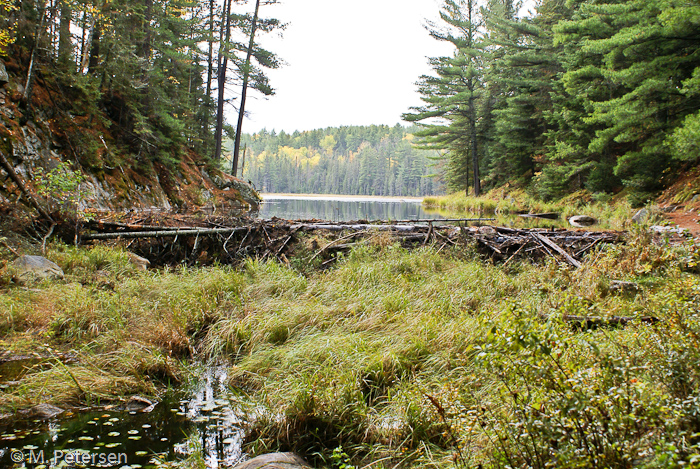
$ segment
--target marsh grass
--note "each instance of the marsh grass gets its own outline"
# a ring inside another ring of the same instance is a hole
[[[465,256],[443,256],[430,249],[408,252],[396,246],[362,246],[353,250],[335,270],[307,277],[304,289],[297,278],[279,267],[250,264],[247,274],[258,283],[242,289],[243,305],[231,341],[236,343],[236,364],[231,369],[232,383],[247,389],[257,404],[270,410],[254,422],[251,440],[252,450],[291,449],[315,456],[319,463],[332,464],[332,451],[339,446],[357,465],[384,459],[386,467],[452,467],[454,463],[505,466],[518,459],[516,455],[533,449],[518,443],[519,403],[509,392],[528,393],[527,376],[498,374],[496,361],[512,356],[526,365],[531,358],[519,348],[510,349],[510,340],[546,327],[556,332],[556,344],[570,344],[556,366],[567,367],[589,386],[577,399],[597,398],[620,412],[615,429],[603,430],[605,418],[600,410],[586,410],[581,418],[595,421],[606,444],[591,451],[598,460],[611,464],[650,452],[660,440],[625,429],[624,407],[637,398],[632,393],[606,402],[602,386],[613,377],[622,393],[626,389],[619,377],[633,362],[612,360],[620,351],[647,346],[639,338],[644,326],[581,333],[556,320],[564,314],[611,316],[658,316],[665,289],[671,284],[696,281],[684,271],[694,255],[692,246],[672,247],[654,245],[640,232],[632,236],[627,246],[613,246],[591,254],[589,262],[576,272],[552,262],[537,266],[524,262],[505,269]],[[662,404],[652,399],[664,392],[658,380],[645,395],[646,411],[635,414],[649,432],[668,431]],[[637,294],[621,295],[609,292],[610,280],[636,280],[644,289]],[[577,456],[571,445],[559,453],[550,449],[541,454],[541,461]],[[538,387],[554,386],[562,380],[550,371],[541,375]],[[479,356],[480,348],[492,343],[491,361]],[[548,403],[554,413],[561,409],[555,392]],[[542,432],[536,445],[540,450],[550,443]],[[279,329],[283,339],[270,340]],[[494,340],[494,327],[500,336],[505,342]],[[605,365],[608,375],[594,371]],[[624,456],[614,455],[618,443]]]
[[[3,343],[16,353],[31,352],[46,356],[47,345],[54,348],[63,356],[75,356],[72,364],[57,363],[49,370],[27,376],[19,385],[0,395],[0,409],[14,409],[44,402],[75,404],[116,399],[123,395],[137,392],[151,394],[163,385],[175,385],[181,381],[186,364],[183,360],[194,357],[208,329],[238,305],[243,276],[229,268],[181,269],[147,272],[140,272],[131,265],[124,250],[100,247],[80,249],[63,245],[53,245],[47,255],[61,266],[67,275],[63,282],[45,282],[28,289],[18,286],[5,289],[0,296],[0,327]],[[79,386],[66,370],[74,369]]]
[[[83,404],[116,400],[128,393],[157,393],[162,387],[183,381],[192,359],[230,360],[230,384],[240,389],[247,408],[252,409],[248,450],[254,453],[281,450],[297,450],[320,465],[389,467],[566,467],[561,461],[572,461],[570,467],[675,467],[697,455],[694,435],[700,432],[697,365],[700,286],[696,273],[700,259],[696,246],[656,243],[641,229],[632,232],[626,244],[606,246],[590,253],[582,268],[574,271],[551,260],[539,265],[522,260],[504,267],[482,260],[470,246],[438,252],[430,247],[408,251],[384,238],[357,246],[327,271],[300,270],[277,262],[250,260],[237,270],[225,267],[138,272],[124,262],[124,252],[117,249],[87,250],[54,245],[50,253],[66,271],[67,281],[42,284],[31,290],[8,286],[0,295],[2,344],[14,350],[51,347],[57,357],[73,353],[74,360],[32,372],[0,396],[0,407],[13,410],[42,402]],[[575,330],[560,319],[564,315],[656,317],[663,321],[655,326],[633,324],[621,329]],[[637,292],[623,295],[610,290],[612,280],[634,281],[642,288]],[[300,253],[307,259],[324,244],[312,238]]]

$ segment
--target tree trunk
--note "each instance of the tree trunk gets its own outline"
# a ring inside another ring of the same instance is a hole
[[[32,88],[34,80],[37,55],[44,27],[45,14],[46,14],[44,2],[40,2],[36,5],[39,10],[40,19],[38,24],[37,24],[33,46],[28,69],[22,101],[27,106],[29,106],[32,92]]]
[[[480,183],[478,161],[478,150],[476,124],[476,113],[474,91],[474,78],[470,75],[468,81],[468,88],[470,93],[468,106],[470,129],[470,151],[472,155],[474,196],[477,197],[480,195]],[[468,10],[469,30],[468,45],[469,49],[473,48],[477,32],[474,23],[474,14],[476,6],[473,0],[468,1]],[[473,57],[469,60],[474,61]]]
[[[205,107],[201,125],[201,138],[202,142],[208,142],[207,136],[209,133],[209,122],[211,110],[211,99],[213,72],[214,65],[213,64],[214,23],[214,0],[209,0],[209,27],[208,50],[208,65],[206,86]],[[207,152],[211,149],[206,144],[203,149]]]
[[[260,0],[256,0],[256,5],[252,23],[249,43],[244,68],[243,81],[241,97],[234,147],[234,152],[232,164],[232,175],[237,177],[237,172],[240,148],[243,121],[245,112],[245,105],[249,80],[252,52],[254,45],[254,38],[256,31],[260,4]]]
[[[228,64],[228,53],[230,34],[230,13],[232,0],[224,1],[224,6],[223,11],[226,17],[225,26],[222,17],[221,42],[219,50],[217,79],[218,89],[217,114],[216,119],[215,147],[214,160],[218,162],[221,158],[223,130],[224,115],[226,72]]]
[[[66,66],[71,62],[72,46],[72,39],[70,30],[72,11],[70,4],[65,0],[61,1],[60,16],[59,34],[58,57],[59,62],[62,66]]]
[[[93,28],[92,35],[90,43],[90,50],[88,62],[88,73],[92,74],[96,73],[99,61],[100,53],[100,47],[101,25],[99,20],[96,20]]]

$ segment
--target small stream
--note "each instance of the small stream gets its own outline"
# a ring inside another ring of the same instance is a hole
[[[227,366],[202,367],[198,374],[200,378],[186,389],[168,391],[150,412],[96,409],[67,411],[55,418],[43,421],[22,416],[0,421],[0,468],[22,467],[40,469],[70,467],[71,458],[80,458],[88,464],[79,467],[95,467],[132,469],[157,467],[164,462],[184,459],[196,449],[200,450],[208,468],[230,467],[243,459],[242,444],[244,429],[241,410],[236,397],[227,385]],[[0,378],[5,388],[25,372],[27,368],[37,365],[33,358],[0,364]]]

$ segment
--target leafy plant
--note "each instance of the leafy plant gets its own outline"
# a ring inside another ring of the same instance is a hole
[[[36,181],[37,189],[40,195],[45,197],[50,206],[55,203],[55,208],[63,212],[72,212],[77,214],[79,202],[84,197],[84,191],[81,190],[81,185],[85,180],[85,176],[79,171],[72,170],[68,164],[64,162],[60,162],[57,167],[49,171],[45,171],[42,167],[37,168]]]

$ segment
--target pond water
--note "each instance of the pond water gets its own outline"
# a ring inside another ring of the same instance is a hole
[[[169,391],[150,412],[99,409],[65,412],[57,418],[42,420],[20,417],[0,422],[0,467],[23,467],[37,469],[67,467],[60,462],[67,462],[76,454],[88,461],[87,467],[108,467],[131,469],[158,467],[159,463],[185,458],[196,449],[200,450],[209,468],[230,467],[244,458],[241,448],[244,432],[239,404],[227,385],[226,366],[204,368],[195,384],[185,391]]]
[[[496,217],[495,221],[487,221],[483,223],[516,228],[564,228],[568,226],[565,219],[548,219],[519,216],[515,214],[503,215],[445,213],[434,210],[427,210],[422,206],[422,198],[318,195],[294,195],[262,194],[263,200],[259,213],[259,218],[268,219],[275,217],[290,220],[304,220],[317,219],[338,222],[365,220],[371,221],[410,220],[422,219],[439,220],[450,218],[463,218]]]
[[[259,216],[264,219],[275,217],[291,220],[298,220],[317,219],[340,222],[362,220],[398,220],[421,219],[439,219],[444,218],[439,214],[425,211],[421,205],[422,198],[380,197],[359,196],[291,195],[263,194],[263,203],[260,210]]]

